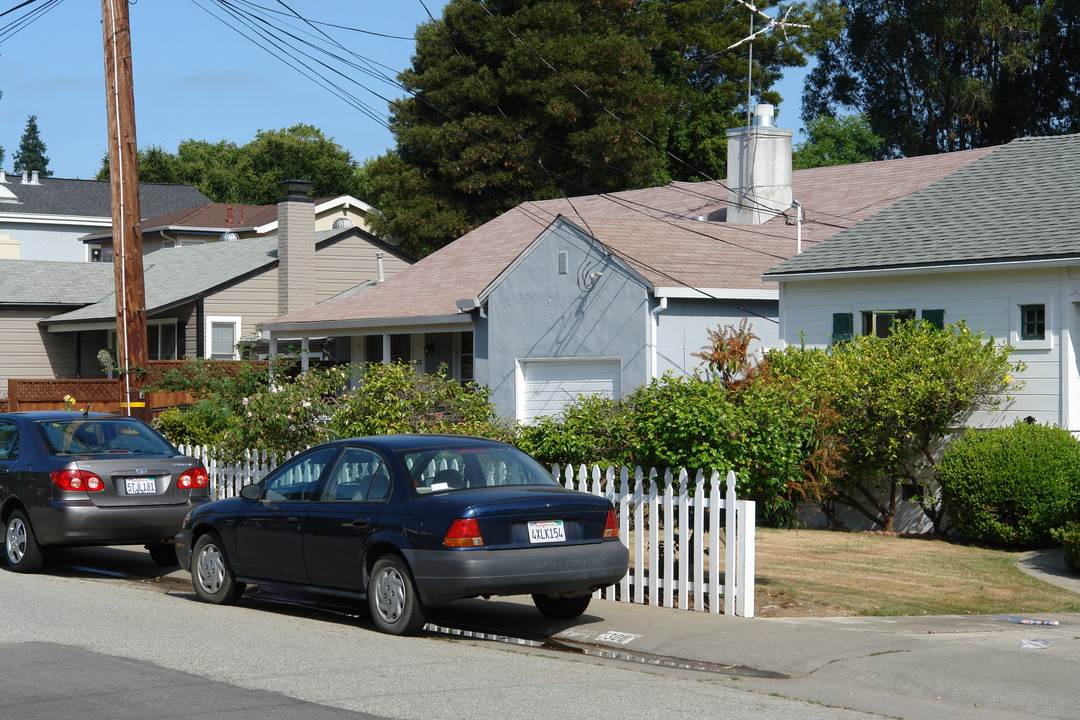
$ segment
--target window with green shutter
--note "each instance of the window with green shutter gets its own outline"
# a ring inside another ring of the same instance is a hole
[[[852,340],[854,335],[853,313],[833,313],[833,322],[832,343],[838,343]]]
[[[944,309],[924,309],[922,312],[922,319],[935,327],[939,329],[943,329],[945,325],[945,313]]]

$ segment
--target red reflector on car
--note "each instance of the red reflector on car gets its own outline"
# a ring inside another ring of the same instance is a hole
[[[64,491],[87,491],[91,492],[104,490],[104,483],[99,476],[89,471],[70,469],[53,471],[50,476],[54,485]]]
[[[616,514],[614,510],[609,510],[607,516],[605,527],[603,534],[603,538],[618,538],[619,534]]]
[[[474,547],[484,545],[477,518],[460,518],[453,521],[444,538],[444,545],[448,547]]]
[[[180,476],[177,482],[178,487],[184,489],[207,487],[208,483],[208,473],[205,467],[200,466],[189,470]]]

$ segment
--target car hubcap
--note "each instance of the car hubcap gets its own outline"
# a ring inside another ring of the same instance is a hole
[[[376,587],[376,607],[381,618],[388,623],[393,623],[399,620],[404,609],[406,588],[403,577],[394,568],[386,568],[378,577]]]
[[[211,594],[218,592],[224,582],[225,572],[224,558],[218,548],[213,545],[206,545],[200,553],[197,564],[197,574],[200,585],[207,592]]]
[[[13,564],[17,564],[22,561],[26,551],[26,535],[27,531],[24,524],[21,520],[16,518],[9,523],[7,530],[5,543],[7,558]]]

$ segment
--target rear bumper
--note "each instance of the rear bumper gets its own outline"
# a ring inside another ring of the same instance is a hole
[[[589,592],[618,582],[626,574],[628,566],[628,549],[619,541],[607,541],[593,544],[501,550],[405,550],[404,554],[412,569],[418,592],[425,604],[434,605],[456,599],[481,595],[509,595]]]
[[[181,504],[163,506],[111,507],[99,507],[87,502],[55,502],[30,508],[30,518],[37,541],[42,545],[99,545],[152,543],[172,540],[189,511],[210,500],[203,497],[194,497]]]

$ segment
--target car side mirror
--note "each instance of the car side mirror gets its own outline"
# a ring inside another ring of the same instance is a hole
[[[247,500],[259,500],[261,493],[261,485],[253,483],[243,486],[240,491],[240,497]]]

